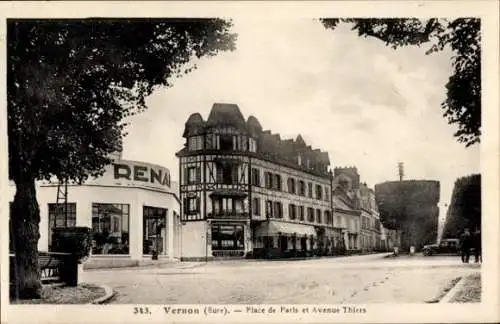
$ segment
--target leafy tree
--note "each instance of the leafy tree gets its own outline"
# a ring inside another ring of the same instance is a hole
[[[81,182],[88,177],[102,174],[105,165],[111,163],[108,154],[120,148],[122,136],[126,135],[124,117],[146,110],[145,99],[158,86],[170,86],[173,79],[197,67],[192,62],[193,58],[210,57],[220,52],[234,49],[236,36],[230,32],[232,22],[219,19],[165,19],[161,20],[141,19],[85,19],[81,20],[7,20],[8,68],[7,72],[9,167],[9,178],[14,181],[16,188],[11,217],[14,247],[16,255],[16,284],[20,298],[38,298],[41,290],[37,245],[39,237],[39,208],[36,198],[36,180],[54,177],[68,181]]]
[[[359,36],[376,38],[395,49],[403,46],[428,44],[427,54],[440,51],[447,47],[451,48],[454,54],[452,59],[453,73],[446,84],[447,98],[442,104],[443,116],[447,118],[449,124],[455,124],[458,128],[454,135],[460,143],[464,143],[466,147],[480,142],[481,128],[481,56],[480,33],[480,20],[475,18],[460,18],[452,20],[440,19],[431,19],[425,20],[392,18],[394,19],[320,19],[326,28],[335,29],[338,24],[342,22],[352,23],[352,29],[357,31]]]
[[[436,241],[437,237],[439,210],[437,206],[440,196],[440,185],[438,181],[418,180],[411,180],[407,181],[400,181],[386,182],[375,185],[375,194],[379,209],[381,222],[386,228],[399,230],[402,236],[401,241],[403,250],[407,250],[411,244],[420,249],[425,244]]]
[[[465,228],[468,227],[472,232],[477,227],[481,228],[481,175],[476,174],[456,179],[453,191],[450,205],[447,212],[446,220],[444,225],[442,237],[445,238],[458,238]]]

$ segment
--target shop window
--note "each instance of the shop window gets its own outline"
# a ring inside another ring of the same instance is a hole
[[[252,206],[253,214],[257,216],[260,216],[260,199],[258,198],[253,198],[252,202]]]
[[[48,236],[49,250],[52,243],[52,234],[54,228],[76,227],[76,203],[58,204],[52,203],[48,204],[49,226]]]
[[[129,204],[112,204],[92,203],[92,227],[93,231],[92,254],[129,254]]]
[[[167,232],[166,226],[167,216],[167,209],[145,206],[143,208],[143,254],[151,254],[156,251],[160,254],[166,254],[166,247],[165,249]]]
[[[295,194],[296,192],[296,183],[294,178],[288,178],[288,192],[292,194]]]
[[[252,185],[256,186],[260,186],[260,170],[256,168],[252,168],[251,173]]]
[[[310,222],[314,222],[314,209],[310,207],[308,208],[307,209],[307,221]]]
[[[212,246],[212,250],[237,250],[244,249],[244,226],[240,225],[212,224],[211,228]]]

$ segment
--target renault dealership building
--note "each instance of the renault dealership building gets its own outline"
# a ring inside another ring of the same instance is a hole
[[[101,177],[90,179],[81,185],[67,184],[67,196],[65,203],[58,200],[65,188],[56,182],[38,182],[37,187],[37,199],[40,210],[40,238],[38,244],[39,251],[51,251],[52,232],[55,227],[65,227],[84,226],[92,228],[92,244],[91,257],[87,263],[89,267],[104,265],[133,265],[152,258],[153,251],[157,251],[160,259],[179,259],[181,234],[178,192],[178,185],[171,181],[169,169],[162,166],[136,161],[123,160],[119,158],[107,167]],[[12,200],[15,193],[15,185],[12,185]]]

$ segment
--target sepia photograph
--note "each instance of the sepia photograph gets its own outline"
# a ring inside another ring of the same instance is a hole
[[[327,9],[300,16],[301,4],[241,3],[241,9],[174,14],[160,1],[144,15],[139,2],[130,2],[124,15],[111,10],[117,3],[92,4],[93,12],[44,15],[55,7],[46,2],[39,14],[4,14],[5,119],[1,125],[4,148],[2,208],[2,304],[8,303],[8,315],[2,312],[2,323],[136,322],[154,318],[159,322],[267,321],[339,321],[362,322],[402,305],[399,312],[428,307],[444,321],[443,309],[473,310],[469,318],[485,321],[499,321],[481,310],[498,306],[498,297],[484,294],[498,279],[498,138],[490,130],[498,126],[498,83],[485,88],[484,71],[498,71],[498,62],[485,68],[485,55],[498,59],[498,47],[485,51],[485,35],[497,37],[497,20],[481,13],[498,10],[496,1],[478,2],[478,14],[450,10],[454,2],[442,3],[445,10],[422,13],[427,2],[405,6],[404,16],[381,12],[367,16],[368,9],[343,15]],[[57,307],[72,307],[78,315],[57,316]],[[123,321],[103,314],[119,310]],[[486,206],[485,194],[495,203]],[[29,316],[43,310],[45,317]],[[218,5],[224,8],[238,1]]]

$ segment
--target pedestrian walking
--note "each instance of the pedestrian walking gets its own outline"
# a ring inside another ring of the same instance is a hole
[[[465,228],[463,233],[460,238],[461,252],[461,258],[463,263],[469,263],[470,255],[470,250],[472,246],[472,236],[468,228]]]
[[[474,251],[475,263],[483,262],[482,261],[482,255],[481,236],[481,231],[479,227],[476,227],[476,229],[473,234],[473,243]]]

